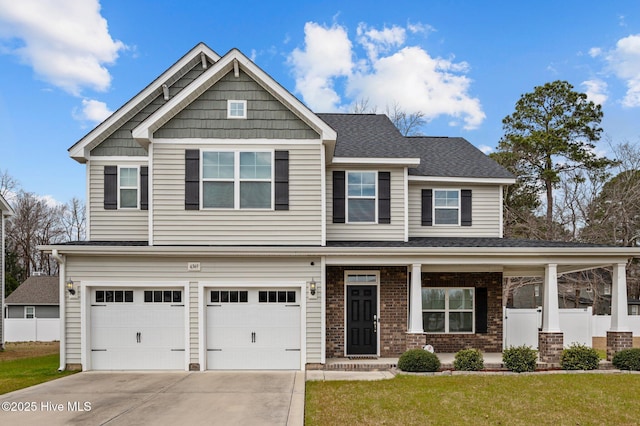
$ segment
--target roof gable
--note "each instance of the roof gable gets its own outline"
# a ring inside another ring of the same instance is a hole
[[[15,213],[13,209],[7,201],[1,194],[0,196],[0,212],[2,212],[2,216],[7,217],[11,216]]]
[[[206,91],[230,72],[237,74],[241,70],[255,81],[285,106],[312,129],[319,134],[322,140],[330,142],[335,141],[336,132],[301,102],[238,50],[232,49],[198,78],[133,130],[132,135],[143,147],[152,142],[154,132],[158,130],[177,114],[197,99]]]
[[[10,305],[58,305],[59,301],[58,276],[31,276],[10,294],[5,300],[5,304]]]
[[[79,162],[84,163],[89,157],[91,151],[157,98],[163,95],[163,85],[167,85],[167,90],[171,91],[171,86],[192,68],[191,63],[200,61],[203,67],[209,68],[212,64],[219,60],[220,56],[203,43],[199,43],[145,88],[75,144],[68,150],[72,158]]]

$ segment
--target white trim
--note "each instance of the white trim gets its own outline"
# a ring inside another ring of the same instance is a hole
[[[306,333],[307,323],[307,296],[306,292],[307,285],[307,281],[277,281],[275,282],[267,280],[263,281],[251,281],[247,282],[240,280],[210,281],[202,281],[198,282],[198,294],[199,302],[198,306],[199,346],[199,354],[200,370],[203,371],[207,370],[206,360],[207,362],[206,350],[207,346],[206,335],[206,290],[213,288],[248,288],[252,289],[263,288],[294,288],[300,291],[299,303],[300,307],[300,370],[304,371],[306,367],[307,351],[307,337]]]
[[[177,72],[195,58],[201,56],[202,52],[214,62],[219,60],[220,56],[203,43],[199,43],[173,65],[164,72],[144,89],[131,99],[123,106],[81,139],[68,150],[70,156],[77,161],[82,163],[89,158],[90,150],[105,139],[100,139],[102,135],[116,125],[138,106],[142,101],[160,89],[163,84]]]
[[[323,255],[320,259],[321,265],[321,284],[320,282],[321,288],[320,289],[322,297],[321,298],[321,318],[320,316],[321,325],[320,323],[321,329],[320,331],[321,335],[321,344],[320,363],[325,365],[326,361],[326,301],[327,296],[326,265],[326,259]]]
[[[420,158],[388,158],[384,157],[378,158],[354,157],[333,157],[332,164],[339,165],[393,165],[416,166],[420,165]]]
[[[149,156],[90,156],[87,160],[99,161],[103,161],[109,163],[132,163],[140,165],[146,165],[150,158]]]
[[[379,195],[378,174],[378,170],[345,170],[345,224],[357,225],[365,225],[378,224],[378,201]],[[350,197],[348,192],[349,190],[349,173],[373,173],[374,177],[375,193],[373,197],[374,205],[374,221],[367,222],[363,221],[355,221],[353,222],[349,221],[349,199],[360,200],[370,200],[372,196],[358,196]]]
[[[59,296],[59,316],[60,340],[59,344],[60,350],[59,367],[59,371],[64,371],[66,368],[66,321],[67,317],[66,306],[66,295],[67,291],[65,286],[66,278],[66,263],[63,255],[59,259],[59,270],[58,290]]]
[[[403,205],[404,211],[404,241],[407,242],[409,241],[409,200],[408,177],[408,167],[404,167],[404,176],[403,187],[404,195],[403,199],[404,203]]]
[[[147,174],[147,204],[148,226],[148,244],[153,247],[154,243],[154,209],[153,186],[153,147],[151,144],[149,147],[149,160],[147,166],[148,167]]]
[[[91,348],[90,341],[91,337],[90,334],[91,326],[90,321],[91,289],[95,287],[129,288],[133,289],[167,287],[182,288],[183,292],[184,314],[185,345],[184,360],[184,370],[189,372],[190,354],[190,302],[189,281],[86,281],[81,283],[81,359],[83,371],[92,370],[90,352]],[[65,323],[64,319],[61,323]]]
[[[247,119],[247,101],[245,100],[240,100],[230,99],[228,100],[227,101],[227,119]],[[231,108],[233,104],[238,104],[242,105],[242,115],[232,115],[231,112]]]
[[[322,140],[336,140],[337,134],[332,128],[317,116],[301,102],[268,75],[237,49],[232,49],[185,88],[136,127],[132,132],[132,136],[143,146],[151,142],[153,132],[161,127],[171,118],[217,82],[234,67],[234,61],[237,61],[242,70],[246,73],[287,107],[314,130],[319,133]]]
[[[515,179],[503,178],[486,178],[464,177],[451,177],[429,176],[416,176],[412,175],[407,178],[411,181],[426,182],[457,183],[480,184],[493,184],[508,185],[513,184],[517,181]]]
[[[117,165],[117,202],[118,210],[140,210],[140,192],[141,187],[140,170],[140,165]],[[128,190],[132,189],[136,189],[136,207],[121,207],[121,190],[123,189]],[[121,169],[135,169],[136,183],[136,187],[125,186],[121,186]]]
[[[162,139],[153,139],[154,144],[175,146],[176,145],[223,146],[229,146],[232,148],[236,148],[239,146],[250,145],[269,145],[267,146],[292,145],[296,146],[305,145],[322,145],[322,141],[319,139],[266,139],[262,138],[250,139],[216,139],[196,138],[180,139],[162,138]],[[139,157],[143,158],[147,157]]]
[[[321,246],[324,247],[326,246],[327,234],[327,185],[326,178],[327,180],[326,159],[326,155],[325,146],[321,144],[320,149],[320,157],[321,179]]]
[[[380,328],[380,270],[345,270],[343,277],[343,305],[344,309],[343,314],[344,321],[343,322],[344,344],[344,356],[347,357],[351,355],[347,353],[348,342],[347,341],[347,322],[348,318],[347,311],[348,307],[347,302],[347,286],[375,286],[377,299],[376,313],[375,313],[377,324],[376,338],[377,338],[376,347],[376,356],[380,356],[380,339],[381,335]],[[365,282],[359,283],[347,283],[347,275],[376,275],[376,283]]]
[[[86,216],[85,235],[87,241],[91,241],[91,213],[92,209],[91,200],[91,174],[92,160],[87,158],[85,169],[85,212]],[[104,187],[103,190],[104,193]],[[63,323],[63,321],[60,322]]]

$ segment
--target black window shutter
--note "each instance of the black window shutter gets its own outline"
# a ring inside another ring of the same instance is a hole
[[[432,193],[432,189],[422,189],[422,193],[421,196],[422,200],[421,222],[422,226],[433,226],[433,213],[432,202],[433,204],[432,197],[433,197]]]
[[[333,171],[333,223],[345,223],[345,171]]]
[[[117,209],[117,193],[118,189],[117,176],[117,166],[104,166],[104,210],[113,210]]]
[[[461,190],[461,226],[472,226],[472,190]]]
[[[140,210],[148,210],[148,166],[141,166],[140,169]]]
[[[185,210],[199,210],[199,169],[200,151],[196,149],[197,150],[185,150]]]
[[[475,333],[482,333],[486,334],[488,331],[488,297],[487,288],[475,288]]]
[[[378,223],[383,224],[390,224],[391,220],[390,213],[391,215],[390,200],[390,172],[378,172]]]
[[[275,210],[289,210],[289,151],[275,151]]]

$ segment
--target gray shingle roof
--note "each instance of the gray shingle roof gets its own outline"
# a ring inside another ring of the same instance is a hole
[[[463,138],[457,137],[409,137],[408,139],[414,151],[421,159],[420,165],[416,168],[408,170],[410,175],[425,176],[456,177],[491,178],[515,178],[512,174]]]
[[[366,248],[377,247],[382,248],[386,247],[393,248],[397,247],[418,248],[422,247],[427,248],[568,248],[611,247],[606,245],[571,242],[553,241],[522,239],[514,239],[494,237],[417,237],[410,238],[408,242],[398,241],[327,241],[327,247]]]
[[[408,140],[396,128],[386,115],[376,114],[336,114],[321,113],[316,114],[337,132],[336,146],[334,156],[339,157],[388,158],[415,158],[416,154],[412,150]]]
[[[4,302],[8,305],[59,305],[59,293],[58,284],[59,280],[57,276],[31,276],[25,281],[8,296]]]
[[[513,175],[466,140],[459,137],[404,137],[385,114],[331,114],[321,113],[317,115],[334,129],[338,133],[334,157],[389,158],[421,158],[421,166],[409,170],[409,175],[420,176],[488,178],[514,178]]]

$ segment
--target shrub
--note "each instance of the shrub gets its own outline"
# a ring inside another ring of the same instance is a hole
[[[477,349],[463,349],[456,353],[453,365],[456,370],[465,371],[478,371],[484,369],[484,365],[482,353]]]
[[[436,372],[440,367],[440,361],[436,354],[420,349],[411,349],[401,355],[398,362],[398,368],[403,371],[412,372]]]
[[[528,346],[524,345],[522,346],[510,347],[503,351],[503,356],[502,358],[504,366],[511,371],[520,373],[521,372],[530,372],[535,371],[538,351]]]
[[[629,349],[624,349],[614,354],[612,359],[612,363],[616,368],[624,370],[640,371],[640,348],[631,348]]]
[[[596,350],[581,344],[574,343],[568,348],[563,350],[561,355],[560,362],[561,367],[565,370],[594,370],[598,368],[599,362],[599,356]]]

